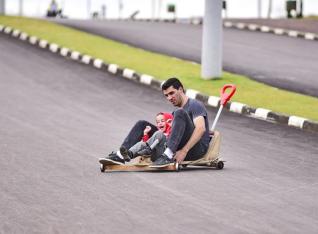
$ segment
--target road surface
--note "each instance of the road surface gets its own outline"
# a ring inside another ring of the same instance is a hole
[[[99,173],[98,157],[116,149],[132,124],[139,119],[153,120],[157,111],[168,111],[173,109],[160,92],[130,81],[107,74],[88,66],[55,55],[17,40],[0,35],[0,107],[0,211],[0,233],[178,233],[315,233],[318,228],[318,185],[318,162],[317,135],[292,128],[273,124],[224,111],[217,127],[223,134],[221,155],[227,161],[223,170],[204,169],[162,173]],[[216,114],[216,110],[209,110],[210,123]]]

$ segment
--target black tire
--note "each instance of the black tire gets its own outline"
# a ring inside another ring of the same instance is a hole
[[[100,164],[100,169],[102,173],[105,172],[106,169],[104,165],[102,164]]]
[[[224,162],[223,161],[219,161],[217,164],[217,169],[221,170],[222,169],[224,168]]]
[[[176,172],[177,172],[181,169],[181,165],[180,164],[176,162],[175,165]]]

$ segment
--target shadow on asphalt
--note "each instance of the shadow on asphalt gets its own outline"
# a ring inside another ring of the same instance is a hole
[[[101,174],[118,173],[177,173],[189,171],[210,171],[208,170],[217,171],[221,171],[220,169],[209,167],[185,167],[187,168],[182,168],[177,171],[172,171],[156,170],[146,171],[148,170],[133,171],[117,170],[119,171],[113,170],[115,171],[109,171],[101,172]],[[223,170],[226,168],[222,169]]]

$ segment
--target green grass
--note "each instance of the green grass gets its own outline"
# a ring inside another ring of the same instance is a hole
[[[318,15],[310,15],[306,17],[304,18],[306,19],[311,19],[318,20]]]
[[[227,83],[233,83],[237,85],[237,92],[233,98],[233,101],[245,103],[253,107],[260,107],[289,115],[295,115],[318,121],[318,99],[313,97],[294,93],[278,89],[252,80],[244,76],[223,72],[221,79],[213,80],[202,80],[200,77],[200,65],[189,62],[150,52],[100,37],[42,20],[16,17],[0,16],[0,24],[19,29],[29,34],[69,48],[73,50],[77,50],[103,60],[107,63],[115,63],[121,66],[135,70],[139,73],[152,75],[158,79],[164,80],[172,76],[180,77],[186,88],[195,89],[205,94],[219,96],[219,91],[222,86]]]

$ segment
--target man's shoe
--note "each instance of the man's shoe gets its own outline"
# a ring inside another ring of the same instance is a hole
[[[140,156],[150,156],[152,154],[152,150],[148,144],[144,147],[144,148],[137,152],[136,154]]]
[[[125,161],[129,162],[132,157],[133,159],[133,153],[124,146],[121,146],[119,150],[121,154],[125,160]]]
[[[169,157],[164,154],[162,154],[159,158],[154,161],[149,167],[158,168],[165,167],[171,164],[172,163],[174,163],[174,160],[169,158]]]
[[[111,153],[106,157],[98,159],[100,160],[98,161],[102,164],[108,165],[106,164],[114,164],[121,165],[125,164],[125,160],[119,157],[116,153],[117,152],[113,152]]]

